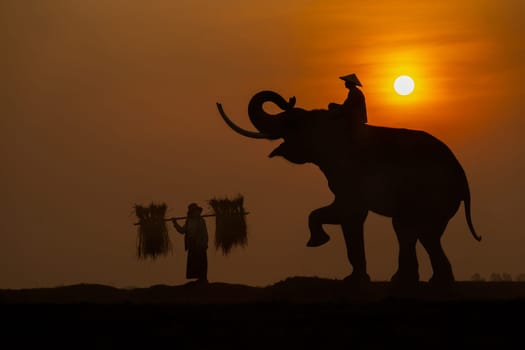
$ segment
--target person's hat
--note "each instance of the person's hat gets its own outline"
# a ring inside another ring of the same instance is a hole
[[[350,82],[358,86],[362,86],[362,85],[358,78],[357,78],[356,74],[351,74],[343,76],[342,76],[339,78],[346,82]]]
[[[192,211],[197,210],[202,211],[202,208],[195,203],[192,203],[188,205],[188,211]]]

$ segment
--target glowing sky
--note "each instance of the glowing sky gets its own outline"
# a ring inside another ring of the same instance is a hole
[[[225,127],[214,106],[219,101],[240,126],[251,128],[245,110],[251,95],[262,89],[273,89],[286,97],[297,96],[297,107],[325,109],[329,102],[343,102],[347,92],[338,76],[356,72],[363,84],[370,124],[423,129],[446,141],[463,165],[470,182],[474,223],[483,241],[477,244],[468,233],[462,206],[447,228],[443,241],[458,279],[468,279],[475,273],[507,272],[514,275],[525,272],[525,239],[522,221],[524,180],[525,51],[524,38],[525,2],[519,0],[417,1],[286,1],[177,0],[123,1],[1,1],[0,16],[6,30],[1,31],[3,79],[0,139],[3,164],[0,174],[4,195],[0,205],[0,288],[39,287],[78,283],[102,283],[121,287],[184,283],[185,256],[181,236],[172,231],[175,255],[155,262],[136,262],[133,204],[166,201],[170,215],[182,215],[191,200],[206,206],[206,200],[218,196],[244,194],[249,215],[249,246],[226,257],[210,248],[209,280],[263,286],[294,275],[342,278],[350,272],[339,228],[327,226],[333,240],[319,249],[306,248],[308,212],[333,200],[322,175],[313,165],[293,165],[283,160],[266,158],[276,143],[244,139]],[[397,247],[389,219],[370,214],[366,224],[366,244],[369,272],[373,280],[387,280],[395,272]],[[393,80],[404,73],[413,77],[418,87],[411,96],[398,96],[392,89]],[[419,249],[422,279],[429,278],[430,271],[426,255]],[[207,221],[212,238],[214,221]]]

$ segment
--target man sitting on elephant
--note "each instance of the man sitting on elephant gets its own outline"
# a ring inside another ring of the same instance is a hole
[[[333,112],[335,116],[348,118],[351,123],[359,123],[363,124],[367,123],[367,114],[364,94],[357,86],[363,86],[355,74],[345,75],[339,78],[345,82],[345,86],[349,91],[347,99],[345,100],[343,104],[331,103],[328,105],[328,109]]]

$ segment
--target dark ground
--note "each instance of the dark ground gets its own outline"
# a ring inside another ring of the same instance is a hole
[[[174,349],[215,348],[277,349],[282,348],[298,349],[315,347],[321,349],[337,347],[364,349],[405,348],[435,349],[462,348],[525,348],[525,282],[458,282],[453,288],[438,291],[423,283],[410,291],[393,291],[388,283],[375,282],[362,291],[347,286],[343,281],[296,277],[264,288],[218,283],[203,285],[190,284],[179,286],[159,285],[141,289],[118,289],[101,285],[77,285],[46,289],[0,290],[0,308],[4,326],[0,326],[0,334],[16,340],[18,344],[49,341],[54,347],[83,348],[119,348],[131,346],[149,348],[168,342]]]

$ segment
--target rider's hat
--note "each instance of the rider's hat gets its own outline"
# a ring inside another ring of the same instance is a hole
[[[358,86],[362,86],[361,82],[359,80],[356,75],[357,74],[351,74],[343,76],[340,77],[343,81],[352,83]]]

